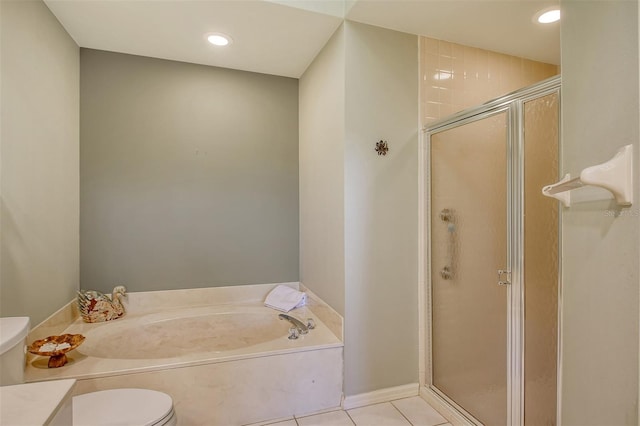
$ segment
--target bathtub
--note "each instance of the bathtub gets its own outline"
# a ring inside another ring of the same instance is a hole
[[[31,358],[26,371],[27,382],[35,381],[76,378],[76,394],[123,387],[139,387],[165,392],[172,396],[179,425],[242,425],[319,412],[340,407],[342,396],[343,343],[310,305],[288,313],[302,320],[312,317],[317,327],[295,340],[288,339],[290,322],[278,318],[279,312],[263,306],[261,302],[244,300],[239,303],[209,304],[205,306],[162,306],[156,310],[129,308],[124,318],[104,323],[88,324],[77,318],[63,333],[79,333],[87,337],[81,346],[67,354],[70,363],[61,368],[47,369],[47,358],[37,357]]]

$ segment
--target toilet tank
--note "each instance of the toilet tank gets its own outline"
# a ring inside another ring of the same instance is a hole
[[[26,358],[26,354],[25,345],[30,323],[29,317],[5,317],[0,319],[0,386],[14,385],[24,383],[24,374]]]

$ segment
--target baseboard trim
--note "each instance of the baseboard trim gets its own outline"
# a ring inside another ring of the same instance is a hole
[[[474,426],[477,425],[449,404],[439,395],[426,386],[419,387],[419,396],[428,403],[454,426]]]
[[[404,385],[386,388],[370,392],[348,396],[345,397],[343,401],[343,409],[348,410],[350,409],[378,403],[387,402],[392,400],[410,397],[419,395],[419,383],[412,383]]]

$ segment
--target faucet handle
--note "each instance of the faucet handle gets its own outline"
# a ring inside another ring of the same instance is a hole
[[[294,339],[298,339],[299,335],[299,331],[298,328],[294,327],[290,327],[292,328],[289,328],[289,334],[288,339],[292,340]]]
[[[316,326],[315,322],[312,318],[308,318],[307,320],[307,324],[306,324],[308,329],[314,329]]]

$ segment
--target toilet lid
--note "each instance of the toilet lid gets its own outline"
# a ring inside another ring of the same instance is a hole
[[[126,388],[101,391],[84,394],[73,397],[73,425],[92,426],[125,425],[151,426],[161,424],[172,415],[173,404],[170,396],[161,392],[145,389],[132,389]]]

